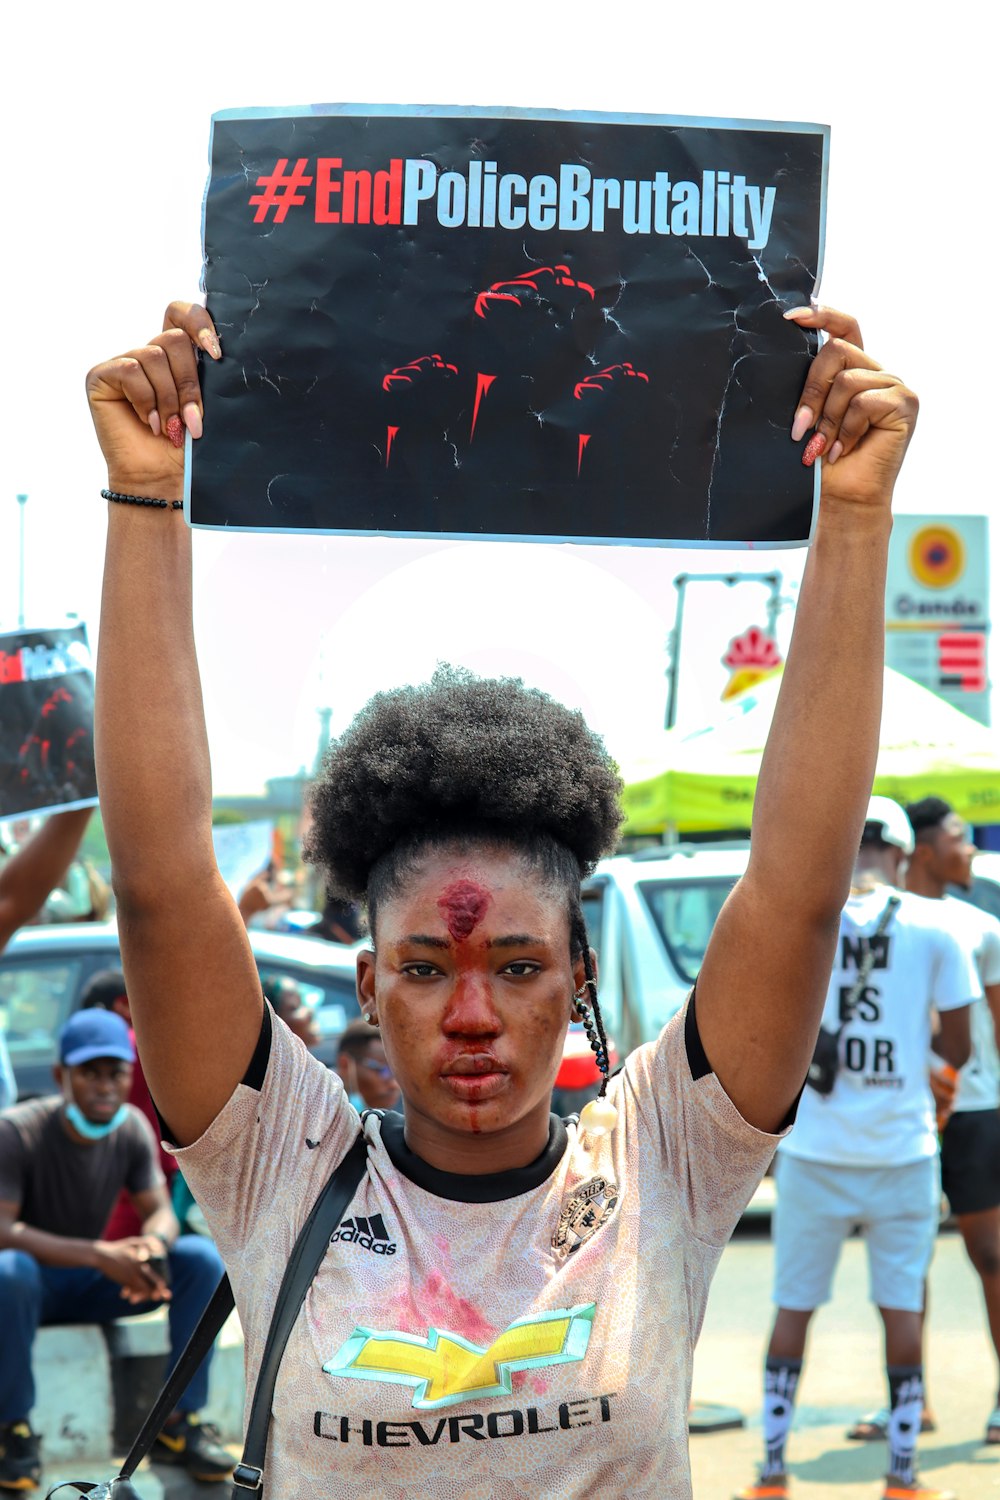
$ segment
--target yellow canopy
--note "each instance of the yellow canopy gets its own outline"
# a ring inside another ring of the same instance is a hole
[[[728,704],[716,722],[694,731],[666,731],[652,753],[624,768],[626,834],[661,834],[671,823],[681,832],[749,828],[760,762],[781,682],[780,675],[752,687]],[[886,668],[882,722],[874,791],[904,803],[932,794],[946,798],[970,823],[1000,823],[1000,737],[903,675]],[[817,780],[823,776],[823,765],[816,765]]]

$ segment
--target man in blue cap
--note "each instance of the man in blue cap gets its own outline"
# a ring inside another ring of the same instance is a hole
[[[39,1441],[28,1420],[35,1399],[30,1350],[37,1327],[47,1323],[102,1323],[169,1302],[171,1366],[184,1347],[222,1274],[221,1259],[209,1239],[178,1235],[149,1123],[127,1100],[135,1055],[127,1024],[114,1012],[91,1008],[74,1014],[60,1033],[60,1063],[53,1069],[59,1095],[25,1102],[0,1115],[0,1355],[0,1492],[35,1489],[40,1479]],[[205,1360],[154,1447],[155,1459],[182,1463],[192,1476],[204,1480],[227,1479],[233,1463],[213,1429],[193,1419],[207,1398],[209,1361]],[[140,1219],[141,1234],[119,1241],[103,1241],[101,1234],[121,1188],[128,1191]]]

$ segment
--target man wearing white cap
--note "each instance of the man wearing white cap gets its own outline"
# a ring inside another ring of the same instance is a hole
[[[937,1132],[927,1070],[934,1010],[940,1021],[932,1046],[943,1061],[960,1068],[970,1054],[970,1004],[981,991],[970,957],[935,904],[897,889],[915,840],[903,807],[884,797],[871,798],[850,896],[845,907],[817,1052],[793,1130],[778,1149],[778,1202],[774,1219],[776,1316],[766,1358],[764,1408],[765,1461],[758,1481],[741,1490],[739,1500],[762,1500],[789,1495],[784,1456],[809,1323],[815,1309],[828,1300],[842,1242],[860,1225],[867,1239],[871,1295],[884,1321],[889,1397],[887,1500],[945,1500],[944,1492],[922,1486],[913,1471],[923,1403],[921,1320],[924,1281],[937,1232],[940,1191]]]

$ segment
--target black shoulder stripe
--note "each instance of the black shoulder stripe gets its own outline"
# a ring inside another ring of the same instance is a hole
[[[687,1057],[693,1081],[697,1081],[714,1071],[706,1055],[697,1026],[696,1013],[696,987],[692,989],[685,1019],[685,1042]]]
[[[698,1029],[695,1012],[695,1000],[696,990],[692,989],[685,1021],[685,1047],[692,1078],[695,1082],[714,1072],[705,1052]],[[781,1133],[792,1125],[796,1118],[798,1105],[805,1086],[804,1083],[789,1108],[788,1112],[778,1127],[776,1133]]]
[[[272,1033],[271,1006],[265,1000],[260,1031],[255,1049],[242,1080],[242,1084],[259,1092],[262,1088],[270,1056]]]
[[[270,1006],[265,1002],[259,1037],[242,1083],[259,1092],[262,1087],[270,1054],[271,1038],[271,1029]],[[171,1142],[176,1142],[176,1138],[153,1099],[153,1105],[160,1127],[162,1139]]]

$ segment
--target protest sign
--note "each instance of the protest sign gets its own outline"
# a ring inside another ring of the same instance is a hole
[[[273,856],[274,824],[267,820],[254,820],[247,823],[216,825],[212,828],[213,845],[217,864],[224,880],[232,895],[237,898],[249,882],[267,867]]]
[[[801,545],[810,532],[819,475],[804,468],[788,433],[815,339],[781,317],[816,292],[822,253],[828,129],[806,124],[380,106],[317,106],[303,109],[224,111],[214,116],[204,224],[205,290],[225,354],[220,364],[204,359],[205,436],[191,447],[186,505],[191,524],[211,527],[648,543]]]
[[[92,661],[84,624],[59,628],[0,633],[0,818],[95,805],[97,796],[93,741],[94,683]]]

